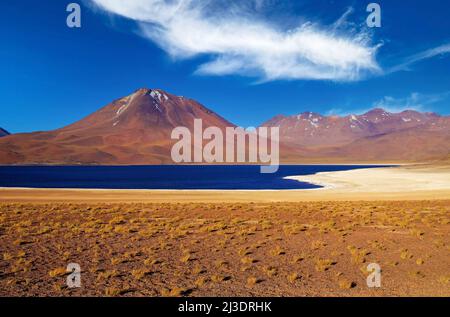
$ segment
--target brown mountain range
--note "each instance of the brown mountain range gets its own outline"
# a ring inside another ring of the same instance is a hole
[[[305,159],[309,158],[322,160],[345,161],[410,161],[436,159],[448,156],[450,152],[450,117],[445,117],[432,113],[425,113],[409,110],[394,114],[378,108],[361,115],[335,116],[323,116],[319,114],[308,112],[293,116],[277,116],[262,125],[267,126],[278,126],[280,130],[280,141],[289,144],[294,144],[306,151]]]
[[[53,131],[14,134],[0,138],[0,164],[173,164],[170,154],[171,147],[176,142],[169,137],[174,127],[181,126],[188,127],[192,132],[194,119],[199,118],[203,120],[203,128],[214,126],[224,129],[234,125],[194,100],[170,94],[160,89],[139,89],[130,95],[114,101],[85,118],[73,124]],[[277,116],[262,125],[279,127],[281,140],[280,151],[282,162],[326,162],[409,161],[437,159],[450,156],[450,118],[431,113],[422,113],[414,111],[406,111],[399,113],[390,113],[380,109],[374,109],[362,115],[336,116],[325,116],[309,112],[293,116]]]

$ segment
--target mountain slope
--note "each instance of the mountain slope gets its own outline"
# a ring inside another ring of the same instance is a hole
[[[0,137],[6,136],[11,134],[7,131],[0,127]]]
[[[140,89],[130,95],[112,102],[96,112],[75,123],[60,129],[52,131],[10,135],[0,140],[0,163],[7,164],[150,164],[171,163],[170,153],[171,145],[177,141],[170,138],[173,128],[179,126],[187,126],[192,132],[194,119],[198,118],[203,120],[203,127],[214,126],[223,129],[233,125],[221,117],[197,102],[193,100],[172,95],[161,90]]]
[[[195,119],[202,119],[204,129],[213,126],[224,131],[226,127],[234,127],[234,125],[194,100],[173,95],[158,89],[139,89],[130,95],[116,100],[83,119],[60,129],[49,131],[8,135],[0,138],[0,164],[103,164],[107,165],[166,164],[173,164],[170,152],[176,141],[171,139],[171,133],[175,127],[186,127],[192,132]],[[263,126],[280,128],[280,161],[286,163],[312,163],[381,162],[431,160],[438,160],[450,157],[450,117],[443,117],[433,113],[422,113],[415,111],[404,111],[400,113],[391,113],[381,109],[374,109],[362,115],[336,116],[324,116],[316,113],[308,112],[293,116],[279,115],[266,122]]]
[[[330,159],[349,161],[382,161],[395,160],[412,161],[438,158],[447,156],[450,152],[450,118],[431,113],[423,113],[409,110],[398,113],[391,113],[381,109],[374,109],[362,115],[351,115],[343,117],[335,116],[322,116],[318,114],[308,112],[295,116],[277,116],[266,122],[263,126],[278,126],[280,130],[280,137],[282,142],[304,147],[308,150],[305,158]]]
[[[316,147],[331,146],[346,144],[361,138],[378,135],[415,127],[435,121],[440,117],[435,114],[424,114],[414,111],[406,111],[396,114],[387,112],[382,109],[374,109],[362,115],[351,115],[343,117],[335,116],[324,116],[311,112],[307,112],[294,116],[277,116],[263,124],[263,126],[278,126],[280,129],[280,136],[283,141],[299,145]]]

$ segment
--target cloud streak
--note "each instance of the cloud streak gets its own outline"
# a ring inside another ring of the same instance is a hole
[[[444,55],[450,53],[450,43],[449,43],[430,49],[424,51],[406,58],[404,62],[400,64],[390,68],[384,73],[388,74],[400,71],[405,71],[410,70],[410,66],[418,62],[438,56]]]
[[[372,107],[378,108],[382,108],[390,112],[397,113],[406,110],[426,111],[430,111],[430,106],[448,98],[450,92],[446,92],[435,94],[424,94],[413,92],[409,96],[402,98],[395,98],[390,96],[386,96],[379,100],[373,103]]]
[[[376,60],[378,45],[373,45],[369,34],[363,31],[339,31],[351,11],[351,8],[334,25],[326,26],[310,23],[305,23],[293,29],[286,29],[276,24],[267,22],[257,11],[267,4],[265,0],[254,0],[250,6],[240,4],[217,6],[220,1],[202,0],[90,0],[105,11],[131,19],[137,22],[143,35],[161,48],[174,59],[188,59],[204,55],[211,59],[207,62],[200,65],[195,73],[211,75],[239,75],[255,77],[263,81],[269,81],[282,79],[293,80],[303,79],[308,80],[353,81],[359,80],[369,75],[383,73]]]

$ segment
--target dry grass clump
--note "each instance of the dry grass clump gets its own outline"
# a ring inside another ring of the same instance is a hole
[[[170,289],[164,288],[161,291],[161,296],[166,297],[180,297],[185,295],[190,292],[190,289],[183,288],[177,287],[175,287]]]
[[[23,258],[18,258],[11,266],[10,272],[12,273],[25,272],[29,272],[31,269],[33,260],[28,260],[28,261]]]
[[[253,277],[248,277],[247,280],[247,286],[252,287],[257,284],[262,282],[262,279],[257,278],[252,276]]]
[[[241,256],[246,256],[251,254],[252,253],[249,249],[248,247],[243,247],[245,248],[240,248],[238,251],[238,255]]]
[[[210,233],[219,231],[224,230],[228,228],[228,226],[226,223],[222,222],[218,222],[207,226],[205,226],[199,231],[202,232],[206,232]]]
[[[422,236],[426,233],[421,230],[417,229],[413,228],[415,229],[410,229],[410,234],[416,237],[421,238],[422,238]]]
[[[311,243],[311,249],[313,250],[317,250],[321,249],[327,245],[324,241],[320,240],[316,240]]]
[[[109,222],[110,225],[121,225],[126,223],[125,218],[124,216],[116,216],[112,218]]]
[[[411,259],[413,258],[413,254],[407,249],[402,249],[404,250],[401,250],[400,254],[400,258],[404,260]]]
[[[264,230],[269,230],[273,228],[273,223],[271,221],[263,220],[261,223],[261,229]]]
[[[193,268],[192,273],[192,274],[197,275],[202,274],[207,272],[207,270],[203,267],[199,265],[197,265]]]
[[[250,265],[245,265],[241,267],[240,270],[241,272],[245,272],[251,270],[252,266]]]
[[[323,222],[318,225],[319,231],[321,233],[327,233],[335,229],[336,223],[334,220],[329,220],[324,222]]]
[[[339,288],[344,289],[350,289],[355,287],[356,285],[356,283],[352,281],[350,281],[346,279],[340,279],[338,282]]]
[[[353,246],[348,246],[347,248],[349,251],[351,255],[351,262],[354,264],[361,264],[366,262],[366,258],[365,257],[371,253],[365,249],[361,249],[361,250]]]
[[[297,273],[290,273],[292,274],[288,274],[287,277],[288,281],[291,283],[293,283],[297,281],[300,277]]]
[[[189,253],[184,255],[183,255],[180,260],[181,262],[186,263],[190,261],[193,261],[194,260],[193,256]]]
[[[127,260],[117,257],[115,258],[111,258],[111,260],[110,260],[112,265],[117,265],[123,263],[127,262],[125,261]]]
[[[107,270],[100,272],[97,276],[97,281],[106,280],[110,279],[110,278],[119,276],[119,272],[116,270]]]
[[[284,255],[285,253],[285,252],[280,246],[276,246],[275,248],[270,251],[270,255],[275,256]]]
[[[443,284],[449,284],[450,280],[450,274],[448,275],[444,275],[439,277],[438,281]]]
[[[419,265],[423,265],[425,262],[422,258],[418,258],[416,261],[416,264]]]
[[[113,287],[109,287],[105,288],[105,292],[104,295],[108,297],[114,297],[126,294],[128,291],[129,293],[129,289],[124,289]]]
[[[3,259],[4,261],[8,261],[14,258],[13,257],[11,254],[10,254],[6,252],[4,253],[3,254]]]
[[[283,228],[284,233],[287,235],[295,235],[299,234],[299,233],[307,230],[307,226],[305,225],[295,224],[291,224],[289,225],[285,225]]]
[[[270,266],[265,266],[264,268],[263,266],[263,271],[265,272],[268,277],[272,277],[276,275],[277,275],[278,271],[276,267]]]
[[[324,272],[328,270],[331,266],[335,264],[335,262],[329,259],[325,259],[317,258],[315,262],[315,267],[316,271],[320,272]]]
[[[204,277],[198,277],[200,278],[196,279],[194,283],[197,288],[199,288],[203,286],[207,281],[208,280]]]
[[[66,270],[66,268],[61,267],[53,270],[49,271],[49,273],[48,273],[50,277],[60,277],[65,275],[69,273]]]
[[[250,257],[245,257],[241,258],[241,263],[244,264],[248,264],[246,265],[252,264],[257,262],[256,260]]]
[[[211,276],[211,281],[217,283],[225,281],[229,279],[227,276],[218,274],[215,274]]]
[[[153,258],[146,258],[148,259],[144,260],[144,264],[147,266],[151,266],[159,264],[163,263],[162,262],[161,260]]]
[[[408,272],[411,277],[418,278],[424,278],[425,276],[423,272],[417,270],[413,270],[413,271]]]
[[[220,268],[224,267],[228,265],[228,262],[224,260],[216,260],[215,262],[215,266],[219,268]]]
[[[373,240],[375,241],[368,241],[370,247],[383,251],[387,250],[386,249],[386,246],[381,242],[377,240]]]
[[[448,218],[441,218],[438,223],[441,225],[446,225],[450,224],[450,217]]]
[[[150,271],[145,269],[135,269],[131,271],[132,276],[136,279],[138,280],[142,279],[142,278],[150,273]]]
[[[13,243],[14,245],[19,246],[28,244],[32,244],[34,241],[34,240],[22,238],[19,238],[13,241]]]
[[[302,261],[306,258],[306,256],[302,254],[303,255],[296,255],[292,258],[292,262],[293,264],[298,263]]]
[[[441,240],[443,239],[436,239],[431,242],[436,246],[436,247],[441,248],[445,247],[446,243],[445,245],[444,241]]]

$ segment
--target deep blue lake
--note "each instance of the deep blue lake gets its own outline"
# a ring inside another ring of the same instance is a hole
[[[316,165],[286,165],[280,166],[279,171],[273,174],[261,174],[259,166],[217,166],[212,165],[206,166],[182,165],[161,165],[159,166],[0,166],[0,187],[60,188],[125,189],[248,189],[307,189],[320,188],[320,186],[296,181],[282,179],[286,176],[305,175],[319,172],[348,170],[362,168],[373,168],[382,166]]]

